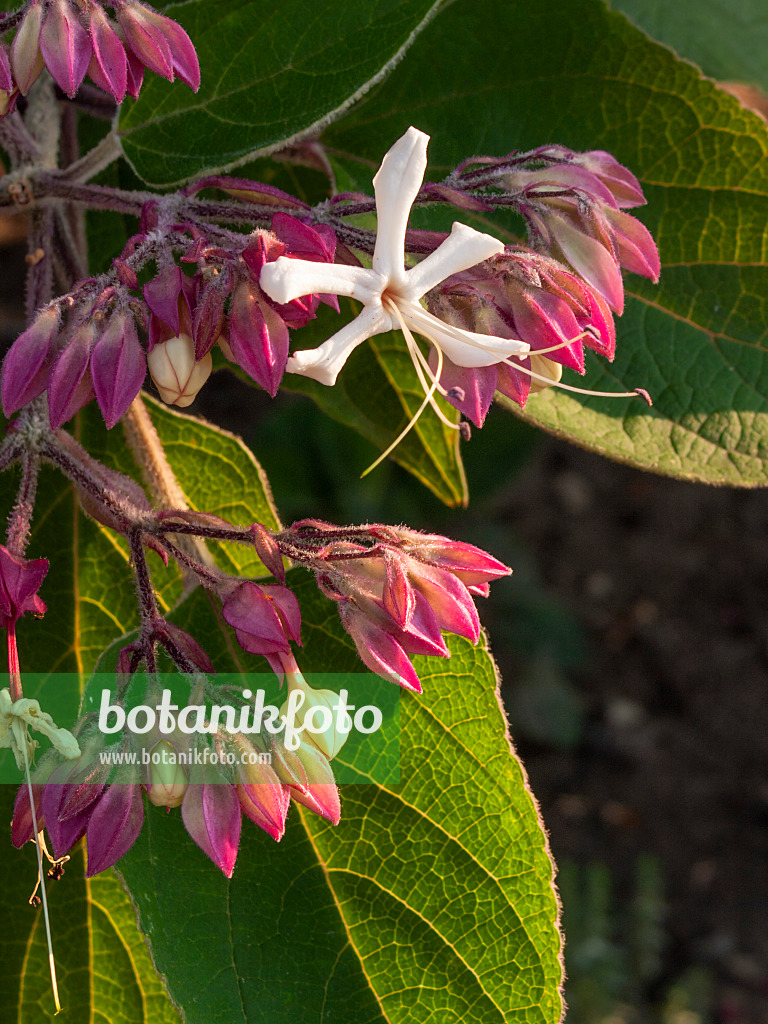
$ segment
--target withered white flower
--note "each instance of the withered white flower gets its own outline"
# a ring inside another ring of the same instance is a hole
[[[281,257],[262,268],[260,286],[276,302],[285,303],[308,293],[331,293],[355,298],[365,306],[358,316],[316,349],[300,351],[289,358],[286,369],[332,385],[351,352],[367,338],[395,329],[404,332],[417,373],[430,400],[440,376],[432,373],[412,336],[412,330],[428,340],[436,349],[441,364],[443,354],[459,367],[486,367],[512,356],[526,356],[530,346],[517,339],[505,339],[467,331],[445,324],[423,308],[418,300],[447,277],[474,266],[505,248],[501,241],[456,222],[449,237],[417,266],[405,270],[405,235],[411,207],[421,186],[425,172],[428,135],[412,127],[390,148],[373,180],[377,214],[377,236],[371,269],[313,262]],[[428,389],[424,373],[433,381]]]

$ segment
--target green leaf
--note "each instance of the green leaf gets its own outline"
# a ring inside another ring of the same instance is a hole
[[[171,185],[204,173],[229,169],[247,160],[285,146],[322,128],[385,76],[432,17],[439,4],[431,0],[332,0],[307,4],[305,0],[285,0],[277,5],[269,0],[192,0],[169,8],[169,14],[187,30],[198,52],[203,81],[198,94],[148,75],[138,102],[122,104],[118,125],[126,157],[142,179],[154,185]]]
[[[327,145],[347,158],[377,163],[387,148],[413,122],[431,134],[429,177],[439,178],[462,159],[477,153],[498,155],[555,141],[578,150],[607,148],[640,177],[650,204],[639,213],[659,242],[663,266],[659,287],[627,274],[628,310],[617,324],[618,354],[612,366],[590,357],[584,386],[621,392],[644,386],[654,398],[653,410],[636,401],[592,399],[549,391],[528,401],[525,418],[582,445],[638,466],[689,479],[748,486],[768,483],[768,373],[765,366],[768,271],[764,263],[768,217],[768,127],[729,96],[597,0],[558,0],[548,5],[491,0],[481,8],[459,1],[446,9],[379,90],[327,133]],[[507,237],[504,224],[487,217],[486,228]],[[577,375],[566,372],[566,382],[580,383]],[[514,39],[514,60],[509,59],[509,39]]]
[[[663,0],[611,0],[611,7],[625,14],[630,20],[654,39],[671,47],[682,57],[694,61],[708,75],[718,79],[747,82],[768,91],[768,71],[765,55],[768,50],[768,11],[763,0],[742,0],[737,4],[724,0],[679,0],[675,3],[668,3]]]
[[[298,375],[286,374],[283,386],[310,396],[330,416],[355,430],[374,445],[378,453],[386,450],[418,410],[424,397],[401,333],[392,332],[372,338],[352,354],[334,386],[329,387]],[[447,505],[467,505],[468,494],[459,445],[459,433],[443,425],[431,409],[427,409],[409,433],[396,447],[391,457],[431,490]],[[317,320],[301,330],[302,347],[313,347],[340,329],[333,312],[322,309]],[[441,405],[450,421],[458,422],[458,413],[442,400]],[[375,458],[377,452],[372,452],[369,461],[359,466],[361,474]],[[345,302],[341,305],[348,314],[355,315],[350,303]]]
[[[78,847],[66,867],[64,877],[58,882],[47,881],[53,946],[63,1014],[55,1019],[71,1024],[88,1024],[97,1018],[115,1024],[177,1024],[181,1019],[167,997],[151,961],[146,942],[137,929],[132,904],[113,872],[107,872],[86,881],[82,848]],[[3,963],[3,1019],[25,1024],[55,1020],[42,908],[32,909],[26,904],[37,880],[36,854],[32,843],[17,851],[6,838],[0,846],[0,871],[6,883],[0,892],[0,913],[6,925],[0,937],[0,957]],[[12,815],[15,786],[0,786],[0,821],[9,822]]]
[[[544,836],[521,768],[506,737],[493,662],[484,648],[456,639],[450,661],[417,658],[425,695],[402,694],[401,785],[343,786],[341,823],[335,828],[294,806],[286,835],[279,846],[245,820],[238,863],[229,882],[185,834],[179,813],[149,807],[143,834],[119,866],[135,900],[158,967],[189,1024],[269,1024],[333,1020],[341,1024],[381,1024],[407,1021],[556,1022],[561,1014],[557,912]],[[296,589],[302,605],[305,647],[300,658],[304,671],[354,670],[358,658],[340,626],[335,608],[306,577]]]

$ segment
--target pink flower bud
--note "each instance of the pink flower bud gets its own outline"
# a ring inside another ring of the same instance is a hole
[[[146,357],[138,339],[134,322],[130,315],[118,312],[113,315],[106,328],[94,347],[91,360],[91,370],[96,397],[108,428],[112,428],[125,412],[140,390],[146,373]]]
[[[0,92],[4,92],[9,95],[15,91],[16,87],[12,74],[8,50],[5,45],[0,45]]]
[[[25,96],[42,71],[45,65],[39,44],[44,8],[42,3],[37,3],[28,9],[14,38],[11,49],[11,59],[14,77],[22,95]]]
[[[255,523],[250,526],[251,538],[259,558],[271,574],[283,584],[285,581],[285,570],[278,546],[271,533],[261,524]]]
[[[37,593],[48,571],[49,564],[46,558],[27,560],[14,555],[3,545],[0,545],[0,619],[5,619],[4,626],[15,622],[26,613],[41,615],[45,613],[46,606]]]
[[[297,751],[287,751],[278,744],[276,748],[277,755],[276,772],[280,776],[282,767],[283,779],[290,788],[290,797],[315,813],[327,819],[332,825],[337,825],[340,819],[340,805],[339,794],[330,764],[320,750],[306,743],[300,742]]]
[[[234,585],[224,599],[222,610],[223,618],[234,628],[238,642],[243,649],[254,654],[270,654],[278,652],[288,653],[290,648],[283,623],[275,604],[266,594],[265,589],[250,581],[243,581]]]
[[[127,67],[126,87],[129,95],[134,99],[138,98],[143,83],[144,71],[144,65],[129,47],[126,51]]]
[[[3,362],[0,391],[5,416],[10,416],[40,394],[45,389],[51,360],[55,352],[58,329],[58,314],[54,309],[48,309],[40,313],[32,325],[18,337],[9,350]]]
[[[259,763],[257,751],[244,736],[239,735],[234,738],[240,754],[245,754],[245,759],[240,761],[238,765],[239,781],[236,786],[236,793],[242,809],[245,814],[276,841],[280,840],[284,834],[286,817],[290,804],[290,796],[288,787],[283,785],[270,764]]]
[[[155,806],[172,808],[180,806],[187,790],[188,782],[187,777],[183,769],[177,762],[177,750],[166,740],[160,740],[151,752],[150,779],[148,790],[149,799]]]
[[[91,877],[116,863],[131,847],[140,833],[144,820],[143,787],[136,783],[117,781],[108,787],[90,814],[86,832],[88,853],[86,877]]]
[[[106,14],[98,3],[93,3],[89,9],[89,18],[93,55],[87,72],[95,84],[114,97],[118,105],[124,98],[127,86],[127,60],[124,47]]]
[[[215,669],[208,655],[195,638],[174,624],[164,620],[155,626],[155,631],[161,643],[169,641],[178,648],[181,654],[201,671],[208,674],[215,674]]]
[[[199,289],[192,319],[192,334],[195,344],[195,357],[199,360],[210,351],[220,336],[224,323],[224,304],[231,285],[231,272],[227,268],[221,273],[214,276]]]
[[[151,312],[162,321],[170,330],[170,336],[178,335],[181,329],[180,318],[180,301],[183,291],[183,281],[186,276],[177,265],[170,263],[162,267],[154,277],[144,285],[143,292],[144,298]]]
[[[187,788],[182,804],[182,819],[189,834],[206,855],[230,878],[233,872],[238,850],[241,828],[241,808],[235,789],[218,773],[209,768],[207,777],[210,781],[193,780]]]
[[[128,0],[118,9],[117,17],[132,51],[146,67],[170,81],[174,80],[173,62],[169,45],[163,33],[153,21],[151,12],[141,4]]]
[[[154,346],[147,356],[148,369],[162,399],[167,404],[185,408],[191,404],[210,375],[212,368],[212,358],[209,352],[199,361],[195,361],[195,346],[190,336],[183,334]]]
[[[19,848],[33,838],[34,829],[29,796],[29,789],[25,781],[20,787],[16,795],[11,826],[11,839],[14,846]],[[42,801],[45,788],[43,784],[32,783],[32,788],[38,832],[42,830],[45,824],[42,808]]]
[[[269,305],[256,281],[243,281],[235,288],[230,317],[229,345],[236,362],[274,398],[284,372],[289,352],[288,330],[283,318]]]
[[[87,70],[93,50],[90,36],[79,20],[68,0],[53,0],[50,6],[40,33],[40,46],[46,65],[59,86],[72,99],[80,86]]]
[[[173,69],[181,80],[195,92],[199,89],[201,78],[198,58],[194,47],[189,37],[183,28],[171,19],[148,9],[144,9],[144,14],[146,18],[164,37],[168,45]]]
[[[92,380],[88,369],[92,349],[96,340],[98,329],[96,323],[91,319],[76,329],[70,341],[60,353],[53,367],[48,383],[49,415],[52,429],[56,430],[64,424],[95,396]]]

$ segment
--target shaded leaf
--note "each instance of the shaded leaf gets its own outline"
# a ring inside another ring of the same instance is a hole
[[[302,0],[284,0],[278,6],[268,0],[192,0],[169,8],[167,12],[187,30],[197,50],[203,74],[201,89],[196,95],[179,85],[171,86],[153,76],[146,81],[138,101],[121,106],[119,129],[126,158],[143,180],[156,185],[170,185],[200,174],[233,167],[257,155],[273,151],[321,128],[386,75],[438,7],[434,0],[370,0],[365,5],[353,0],[334,0],[308,5]]]

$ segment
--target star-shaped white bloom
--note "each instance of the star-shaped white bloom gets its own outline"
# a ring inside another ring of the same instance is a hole
[[[307,261],[283,257],[264,266],[259,283],[269,297],[281,304],[311,293],[331,293],[355,298],[365,306],[358,316],[316,349],[299,351],[288,360],[286,369],[332,385],[351,352],[367,338],[395,329],[403,330],[422,385],[431,393],[438,387],[439,369],[435,377],[411,335],[412,330],[428,340],[437,350],[440,366],[443,355],[460,367],[484,367],[512,357],[526,357],[530,346],[517,339],[506,339],[465,331],[444,323],[424,309],[419,300],[443,280],[505,250],[501,241],[456,222],[449,237],[417,266],[405,270],[405,236],[410,209],[420,189],[425,172],[428,135],[412,127],[388,150],[374,179],[378,230],[371,269]],[[428,389],[423,373],[432,379],[432,389]]]

